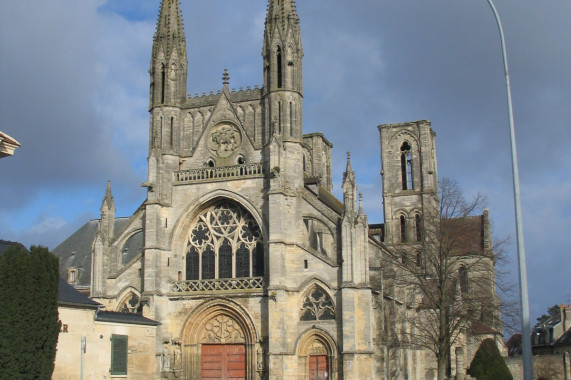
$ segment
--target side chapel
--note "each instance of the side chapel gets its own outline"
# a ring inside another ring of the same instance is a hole
[[[428,120],[379,126],[382,164],[384,224],[369,224],[357,190],[357,181],[348,156],[342,184],[343,201],[332,195],[331,143],[320,133],[303,134],[302,122],[303,77],[300,23],[294,0],[268,0],[262,51],[263,86],[237,91],[229,89],[229,74],[225,71],[221,91],[187,97],[187,51],[179,0],[162,0],[152,50],[150,73],[148,178],[146,199],[130,218],[117,218],[109,182],[101,207],[101,219],[90,221],[53,251],[61,257],[61,277],[108,310],[137,313],[157,322],[154,371],[147,378],[214,379],[433,379],[436,363],[432,353],[397,342],[402,313],[413,313],[391,288],[384,285],[385,255],[392,247],[416,240],[413,236],[422,221],[424,204],[438,202],[438,183],[434,133]],[[491,246],[488,216],[482,215],[478,232],[484,250]],[[469,363],[476,349],[466,348],[464,362]],[[138,364],[127,357],[127,371]],[[468,346],[469,335],[462,340]]]

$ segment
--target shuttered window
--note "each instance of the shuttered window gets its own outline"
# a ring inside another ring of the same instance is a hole
[[[119,335],[113,334],[111,338],[111,375],[127,375],[127,366],[128,344],[128,336],[124,335]]]

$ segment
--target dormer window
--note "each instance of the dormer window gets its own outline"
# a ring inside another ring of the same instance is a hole
[[[68,282],[69,284],[73,284],[77,283],[79,275],[79,271],[78,268],[68,268]]]

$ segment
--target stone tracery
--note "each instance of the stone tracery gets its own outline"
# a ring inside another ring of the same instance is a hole
[[[187,246],[186,267],[186,279],[191,280],[221,278],[246,277],[259,276],[263,275],[263,249],[261,231],[253,217],[241,207],[229,202],[221,202],[210,207],[198,217],[189,234]]]

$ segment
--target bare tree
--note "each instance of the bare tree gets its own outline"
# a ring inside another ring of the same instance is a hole
[[[401,324],[400,334],[410,345],[425,348],[433,352],[437,360],[439,380],[443,380],[449,371],[450,349],[458,340],[462,333],[474,328],[500,330],[499,300],[495,290],[496,284],[494,272],[495,255],[491,237],[485,197],[478,193],[468,202],[454,180],[444,178],[440,184],[439,199],[424,205],[423,214],[416,222],[414,239],[390,246],[388,260],[394,271],[395,294],[405,302],[408,310]]]

